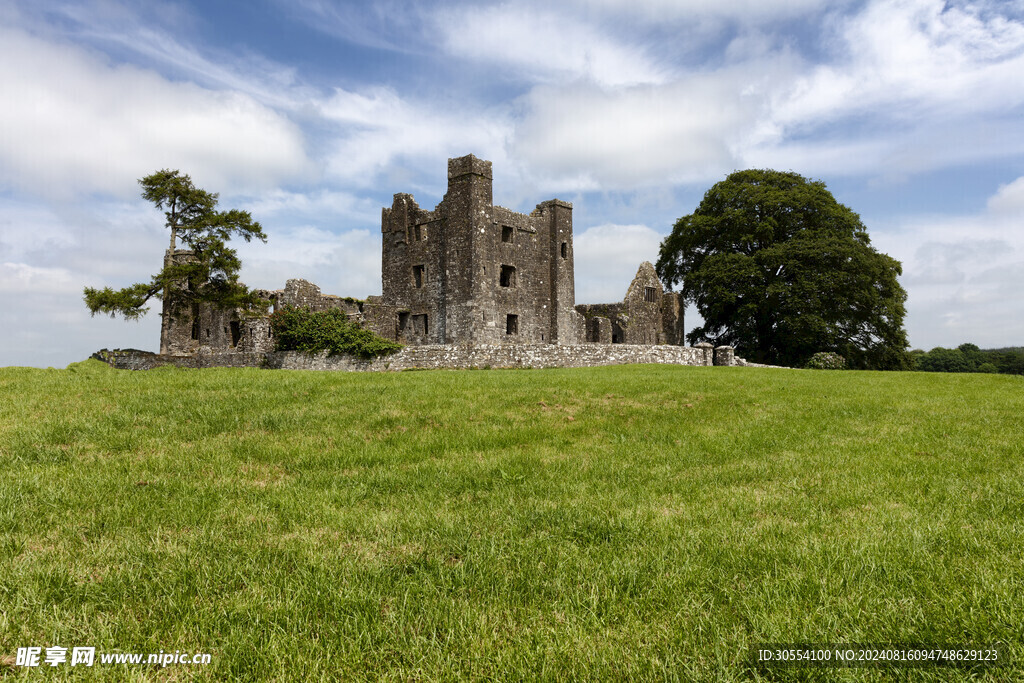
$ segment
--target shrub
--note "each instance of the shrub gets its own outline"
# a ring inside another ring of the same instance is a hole
[[[847,368],[846,360],[839,354],[832,352],[820,352],[813,355],[807,363],[805,367],[809,369],[842,370]]]
[[[915,366],[917,370],[932,372],[952,372],[957,373],[972,372],[976,371],[976,366],[962,349],[948,349],[937,346],[927,353],[920,355],[916,360]]]
[[[383,338],[349,320],[343,311],[336,309],[317,311],[285,305],[270,316],[270,322],[275,340],[275,349],[281,351],[290,350],[308,352],[327,350],[332,354],[350,354],[365,358],[371,358],[392,353],[403,347],[399,344]]]

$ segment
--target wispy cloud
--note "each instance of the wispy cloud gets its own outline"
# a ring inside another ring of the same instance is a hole
[[[381,174],[401,158],[403,165],[419,167],[425,163],[428,175],[436,178],[445,158],[474,153],[500,163],[504,157],[504,143],[508,125],[502,113],[471,106],[451,110],[430,101],[418,101],[405,99],[389,88],[372,88],[360,93],[339,89],[319,107],[324,120],[334,126],[335,137],[327,146],[327,172],[331,178],[363,187],[379,182]],[[407,177],[392,179],[396,181],[409,181]]]
[[[784,125],[806,126],[870,112],[898,120],[919,122],[923,113],[946,120],[981,111],[1005,112],[1024,103],[1020,74],[1024,72],[1024,22],[1000,15],[990,15],[977,5],[950,5],[940,0],[874,0],[860,13],[840,21],[836,36],[840,50],[834,62],[817,67],[796,82],[791,92],[782,94],[776,107],[776,118]]]
[[[418,52],[422,50],[424,37],[423,30],[425,8],[423,4],[410,0],[387,0],[370,3],[361,2],[351,3],[328,0],[277,0],[281,10],[297,21],[305,23],[316,30],[356,45],[376,49],[400,52]]]
[[[787,19],[828,9],[835,9],[850,2],[830,0],[787,0],[781,1],[759,0],[719,0],[713,3],[702,0],[572,0],[575,5],[593,10],[598,9],[606,12],[658,22],[673,21],[691,21],[705,17],[726,18],[751,23],[780,19]]]

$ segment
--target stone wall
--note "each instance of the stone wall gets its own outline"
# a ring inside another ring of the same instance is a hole
[[[665,292],[653,266],[650,262],[642,262],[622,302],[606,304],[581,304],[574,307],[586,320],[584,341],[591,342],[608,343],[602,336],[605,324],[599,321],[606,318],[610,327],[610,343],[631,345],[684,344],[683,325],[683,306],[677,293]]]
[[[267,367],[287,369],[358,371],[395,371],[415,369],[464,369],[577,367],[645,363],[700,366],[711,365],[711,358],[701,349],[664,345],[659,346],[592,344],[571,345],[543,344],[497,344],[493,345],[427,345],[406,347],[398,353],[368,361],[339,355],[280,352],[268,355]]]
[[[394,354],[370,360],[345,355],[313,354],[294,352],[200,354],[189,356],[168,356],[133,350],[102,351],[92,356],[120,369],[144,370],[167,365],[188,368],[221,367],[260,367],[264,368],[345,371],[396,371],[418,369],[546,368],[551,367],[584,367],[643,363],[706,366],[713,364],[713,350],[669,345],[648,346],[644,345],[604,344],[556,345],[543,344],[449,345],[431,345],[409,346]],[[744,362],[737,358],[734,363],[740,365]]]
[[[105,362],[117,369],[130,370],[151,370],[159,367],[170,366],[185,368],[242,367],[264,367],[268,354],[259,352],[197,353],[189,356],[155,354],[155,353],[131,349],[105,350],[92,354],[91,358]]]
[[[288,279],[284,289],[272,292],[275,296],[273,300],[275,310],[284,306],[293,306],[299,308],[307,308],[313,311],[320,311],[332,309],[338,309],[343,311],[351,318],[358,320],[361,315],[363,302],[354,298],[322,294],[320,287],[303,279]]]
[[[493,205],[492,163],[471,155],[448,160],[448,190],[434,210],[421,209],[411,194],[395,193],[392,206],[382,210],[382,296],[363,307],[368,326],[380,335],[410,345],[448,344],[543,343],[574,344],[582,341],[583,321],[574,309],[574,252],[572,238],[572,204],[557,200],[542,202],[528,215]]]

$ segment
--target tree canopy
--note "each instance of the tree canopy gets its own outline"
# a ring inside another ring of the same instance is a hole
[[[931,372],[1024,374],[1024,352],[1020,349],[1006,349],[982,350],[976,344],[965,343],[954,349],[937,347],[928,352],[917,350],[911,351],[915,369]]]
[[[148,311],[147,302],[154,297],[170,301],[175,309],[202,302],[246,310],[261,310],[264,306],[263,301],[237,280],[241,262],[235,251],[226,245],[232,236],[240,236],[247,242],[255,238],[265,242],[266,238],[259,223],[252,220],[249,212],[237,210],[217,211],[219,195],[195,187],[190,177],[175,170],[164,169],[139,180],[142,190],[142,197],[164,211],[170,234],[170,248],[162,269],[147,283],[137,283],[119,290],[85,287],[84,301],[92,314],[104,313],[114,317],[120,314],[127,319],[138,319]],[[178,238],[185,249],[177,250]]]
[[[758,362],[801,367],[816,352],[836,352],[855,368],[898,369],[909,367],[904,321],[906,293],[896,278],[902,273],[900,262],[875,250],[858,215],[835,200],[822,181],[810,181],[797,174],[767,170],[747,170],[734,173],[708,190],[695,212],[679,219],[661,247],[656,271],[669,288],[681,283],[683,298],[695,304],[705,323],[686,335],[690,344],[703,341],[734,346],[738,354]]]

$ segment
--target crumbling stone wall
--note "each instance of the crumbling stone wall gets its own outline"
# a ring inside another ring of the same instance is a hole
[[[566,345],[575,348],[584,341],[605,345],[683,345],[683,305],[677,294],[664,291],[650,262],[642,263],[622,303],[575,306],[572,204],[555,199],[543,202],[527,215],[493,204],[491,162],[470,155],[448,160],[448,189],[434,210],[421,209],[411,194],[395,193],[391,207],[382,210],[382,294],[362,300],[323,294],[316,285],[300,279],[288,279],[283,290],[259,290],[271,309],[289,305],[317,310],[338,309],[380,336],[409,345]],[[267,353],[275,344],[267,317],[198,304],[183,312],[165,306],[160,351],[166,355]],[[189,259],[191,252],[178,250],[168,251],[166,259]]]
[[[557,200],[545,201],[527,216],[493,204],[491,162],[470,155],[448,161],[448,191],[432,212],[420,208],[411,194],[394,194],[393,205],[382,210],[382,296],[363,307],[368,326],[380,335],[408,344],[578,343],[582,338],[583,322],[574,309],[574,275],[571,204]]]
[[[171,308],[165,301],[161,337],[161,355],[182,355],[228,353],[264,353],[273,350],[274,342],[268,316],[248,313],[237,309],[227,309],[207,304],[194,304],[187,310],[171,312]],[[322,294],[318,286],[302,279],[288,279],[284,290],[256,290],[256,294],[267,301],[268,313],[286,305],[309,308],[315,311],[334,309],[342,310],[355,321],[362,322],[362,301],[353,298]],[[172,255],[169,251],[165,258],[189,258],[192,252],[178,250]]]
[[[393,354],[369,360],[343,354],[286,352],[252,353],[239,352],[210,354],[200,353],[189,356],[160,355],[136,350],[101,351],[92,356],[120,369],[142,370],[169,365],[186,368],[225,367],[259,367],[263,368],[347,371],[395,371],[415,369],[469,369],[575,367],[643,363],[707,366],[712,364],[712,358],[701,349],[666,345],[652,346],[596,344],[562,345],[545,343],[541,344],[440,345],[409,346]],[[735,359],[735,364],[743,364],[742,359]]]
[[[662,344],[683,345],[683,306],[678,294],[664,291],[653,265],[649,262],[642,262],[621,303],[576,305],[576,309],[587,321],[587,334],[585,338],[587,342],[648,345]],[[602,332],[601,318],[607,318],[610,329],[610,340],[606,342]]]
[[[354,298],[322,294],[320,287],[303,279],[288,279],[284,289],[273,291],[274,310],[284,306],[304,307],[316,311],[335,309],[342,310],[351,318],[357,320],[361,319],[364,302]]]

